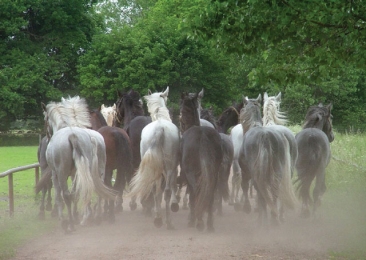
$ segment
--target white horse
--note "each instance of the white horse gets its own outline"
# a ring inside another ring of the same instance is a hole
[[[64,99],[59,103],[50,102],[47,106],[43,106],[48,135],[51,137],[46,152],[46,159],[48,164],[52,171],[52,178],[55,189],[55,199],[57,203],[59,217],[62,221],[62,226],[66,232],[73,231],[77,220],[77,207],[74,199],[81,198],[84,210],[84,222],[90,211],[90,203],[93,192],[96,191],[99,196],[106,198],[115,197],[114,193],[104,185],[100,174],[104,172],[102,169],[105,163],[105,150],[104,141],[102,144],[99,137],[86,128],[90,126],[89,112],[86,105],[85,100],[75,96],[74,98]],[[64,200],[68,211],[68,220],[64,219],[62,212]],[[67,180],[69,176],[73,179],[72,192],[68,190]],[[70,210],[74,201],[74,211]]]
[[[290,163],[291,171],[291,176],[292,178],[295,167],[298,155],[298,151],[294,133],[288,128],[284,126],[287,122],[286,116],[283,112],[279,111],[280,107],[281,97],[281,91],[277,96],[273,96],[269,97],[266,91],[264,94],[263,115],[263,119],[262,117],[264,127],[268,127],[280,132],[284,135],[287,140],[289,144],[291,164]],[[279,217],[282,222],[283,220],[283,203],[281,203],[280,213]]]
[[[229,204],[234,205],[235,210],[239,210],[241,206],[240,206],[243,202],[245,197],[244,208],[244,212],[248,213],[252,210],[249,202],[248,194],[242,194],[241,198],[239,198],[240,190],[242,179],[241,169],[239,165],[239,155],[244,135],[245,134],[241,123],[239,123],[232,128],[230,134],[234,148],[234,153],[232,167],[232,187],[229,202]],[[261,94],[259,94],[256,100],[257,102],[261,102]],[[249,100],[248,97],[244,97],[242,102],[247,103],[243,100]],[[250,99],[253,100],[255,99]]]
[[[100,111],[105,119],[107,123],[108,126],[113,126],[114,119],[115,119],[117,114],[116,109],[116,104],[112,105],[114,106],[107,107],[103,104],[102,103],[100,110]]]
[[[141,134],[141,141],[140,145],[141,157],[141,162],[138,170],[131,182],[131,191],[129,197],[137,196],[143,199],[149,196],[150,193],[153,192],[155,205],[155,218],[154,223],[156,227],[161,227],[163,223],[161,214],[162,186],[165,185],[164,190],[164,194],[166,213],[166,223],[168,229],[174,229],[171,222],[170,209],[174,212],[179,211],[179,205],[176,196],[176,187],[177,169],[179,162],[179,152],[180,140],[179,129],[171,121],[166,104],[169,88],[168,86],[165,92],[151,93],[144,97],[147,102],[147,107],[153,122],[144,127]],[[170,208],[170,202],[172,203]]]

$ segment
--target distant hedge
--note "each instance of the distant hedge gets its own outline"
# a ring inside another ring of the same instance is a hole
[[[22,134],[0,134],[0,146],[37,146],[39,145],[40,135],[35,133],[24,133]]]

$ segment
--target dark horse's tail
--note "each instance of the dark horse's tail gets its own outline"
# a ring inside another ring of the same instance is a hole
[[[133,158],[130,140],[127,134],[128,133],[124,133],[117,131],[113,131],[115,132],[112,132],[114,139],[116,143],[116,147],[118,147],[117,152],[116,159],[117,157],[119,161],[118,163],[117,174],[119,174],[119,171],[122,171],[122,176],[117,176],[117,178],[124,178],[127,184],[131,181],[133,174],[134,171],[133,166]],[[124,189],[124,186],[119,188]]]
[[[50,182],[52,175],[51,169],[48,166],[42,173],[42,177],[40,179],[37,183],[35,187],[35,193],[37,194]]]
[[[202,130],[201,141],[200,139],[199,150],[201,174],[197,181],[195,203],[195,210],[196,216],[203,216],[204,211],[208,210],[210,206],[212,206],[214,199],[214,193],[217,185],[219,168],[222,160],[221,140],[217,142],[215,142],[214,138],[210,137]]]

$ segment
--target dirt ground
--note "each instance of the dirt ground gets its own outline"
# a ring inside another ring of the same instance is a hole
[[[140,204],[136,211],[131,211],[128,206],[128,199],[124,203],[124,211],[117,215],[115,225],[104,222],[99,226],[77,226],[77,230],[69,235],[65,235],[60,227],[48,234],[29,242],[19,249],[14,260],[35,259],[79,259],[162,259],[291,259],[329,259],[329,252],[340,248],[343,242],[339,232],[339,223],[328,221],[326,212],[320,219],[301,219],[298,212],[287,212],[285,223],[278,227],[258,228],[256,220],[257,213],[253,212],[249,215],[243,212],[236,212],[233,207],[224,202],[224,216],[215,216],[215,233],[199,232],[194,228],[187,228],[188,210],[183,210],[180,202],[180,210],[172,214],[175,230],[167,230],[164,226],[159,229],[153,225],[153,218],[143,216]]]

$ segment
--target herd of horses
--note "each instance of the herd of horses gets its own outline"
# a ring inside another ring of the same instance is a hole
[[[36,187],[36,193],[42,191],[40,217],[44,219],[44,211],[52,209],[50,191],[52,184],[55,190],[55,204],[52,215],[58,216],[66,233],[75,230],[74,224],[100,223],[103,219],[113,224],[116,212],[121,211],[123,199],[130,199],[130,210],[135,210],[139,201],[145,214],[154,216],[154,226],[161,227],[165,221],[167,229],[174,229],[171,212],[179,211],[182,187],[187,185],[183,201],[188,197],[189,213],[188,226],[201,230],[214,231],[214,210],[221,214],[223,200],[248,213],[252,210],[249,198],[253,186],[256,192],[259,225],[267,225],[267,210],[270,210],[270,223],[277,226],[283,221],[285,209],[297,209],[298,197],[302,200],[301,217],[315,216],[325,190],[325,170],[330,160],[330,144],[333,140],[331,106],[319,104],[308,109],[302,131],[295,134],[285,126],[287,122],[285,114],[280,111],[281,95],[270,97],[265,93],[253,99],[245,98],[229,107],[216,119],[210,109],[203,109],[201,103],[204,93],[181,93],[179,124],[173,123],[167,104],[169,92],[168,86],[164,92],[149,93],[142,99],[138,91],[132,90],[118,93],[118,100],[112,108],[102,105],[99,109],[89,110],[86,101],[78,96],[61,99],[61,102],[51,102],[43,107],[47,135],[41,141],[38,152],[42,176]],[[146,103],[149,117],[144,114],[143,99]],[[82,201],[80,222],[77,203]],[[309,190],[315,178],[315,182],[312,197]],[[67,209],[67,217],[62,216],[65,204]],[[232,172],[232,185],[230,193],[229,180]],[[165,216],[161,204],[164,196]],[[207,217],[206,226],[204,220],[205,213]],[[68,187],[69,177],[72,185]],[[48,191],[47,204],[45,200]]]

